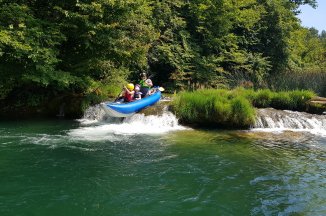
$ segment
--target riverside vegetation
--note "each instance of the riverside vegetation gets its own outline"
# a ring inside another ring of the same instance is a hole
[[[265,89],[256,91],[249,89],[238,88],[233,90],[228,90],[222,89],[218,90],[214,89],[201,90],[193,92],[183,92],[177,95],[173,101],[172,108],[181,121],[185,123],[203,126],[228,127],[233,128],[247,128],[254,124],[255,118],[255,108],[261,108],[272,107],[278,109],[284,109],[300,111],[306,111],[313,110],[307,102],[315,96],[315,92],[304,90],[272,92],[268,89]]]
[[[62,107],[66,117],[79,117],[89,105],[105,100],[109,97],[116,97],[124,83],[137,81],[140,72],[148,72],[153,75],[152,79],[156,85],[164,86],[167,91],[195,90],[201,88],[233,88],[245,83],[251,83],[255,89],[267,88],[276,91],[285,90],[308,89],[315,91],[320,96],[326,96],[326,31],[319,32],[315,29],[302,27],[296,15],[300,13],[299,8],[302,4],[317,8],[316,0],[242,0],[238,1],[228,0],[166,0],[162,1],[150,0],[114,0],[72,1],[0,0],[0,116],[7,116],[24,114],[28,116],[41,115],[55,116]],[[234,98],[231,104],[243,104],[243,98]]]

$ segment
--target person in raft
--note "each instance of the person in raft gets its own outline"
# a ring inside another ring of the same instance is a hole
[[[139,83],[140,85],[140,92],[141,92],[143,97],[145,97],[149,95],[149,91],[150,89],[153,85],[152,80],[148,78],[147,77],[146,73],[141,73],[140,76],[141,74],[141,79]]]
[[[129,102],[133,101],[134,95],[134,85],[131,83],[127,84],[127,85],[123,87],[123,90],[116,101],[117,102]]]
[[[134,96],[134,100],[141,100],[142,96],[141,98],[142,93],[140,91],[140,85],[138,84],[137,83],[135,87],[134,91],[135,89]]]

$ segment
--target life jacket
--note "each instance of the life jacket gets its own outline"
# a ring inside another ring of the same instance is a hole
[[[124,95],[124,101],[127,102],[131,102],[133,99],[133,95],[130,93],[129,93],[126,91]]]
[[[141,97],[142,93],[140,92],[135,92],[134,95],[134,99],[142,98]]]

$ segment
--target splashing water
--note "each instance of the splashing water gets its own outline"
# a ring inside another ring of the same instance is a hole
[[[88,109],[85,113],[83,119],[80,119],[81,127],[70,131],[68,133],[71,137],[89,140],[96,140],[111,139],[118,135],[124,135],[147,134],[160,134],[178,130],[184,130],[189,129],[178,124],[178,120],[174,114],[169,111],[165,107],[160,115],[146,115],[142,113],[136,114],[130,117],[124,118],[114,118],[106,116],[105,113],[100,106],[96,106]]]
[[[90,113],[90,117],[80,120],[81,124],[71,121],[38,121],[0,122],[0,215],[24,215],[29,214],[56,215],[106,215],[108,212],[118,216],[125,215],[172,215],[326,215],[325,203],[326,199],[326,137],[316,136],[310,133],[292,132],[276,133],[218,130],[185,130],[162,134],[161,126],[173,131],[180,127],[173,115],[165,110],[153,116],[142,113],[124,120],[107,118],[98,109],[94,114]],[[160,134],[150,135],[146,134],[124,135],[129,130],[137,133],[138,127],[144,130],[157,130]]]
[[[290,131],[307,132],[318,135],[326,136],[326,115],[318,115],[301,112],[297,112],[285,110],[286,111],[272,109],[271,107],[267,109],[261,109],[257,110],[257,116],[255,125],[253,126],[253,130],[275,132]]]

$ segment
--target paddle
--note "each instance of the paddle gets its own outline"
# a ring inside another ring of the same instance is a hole
[[[162,92],[166,90],[162,87],[155,86],[151,89],[155,91],[151,93],[153,93],[158,91]]]

